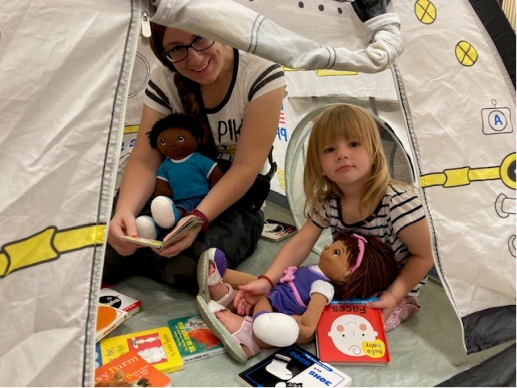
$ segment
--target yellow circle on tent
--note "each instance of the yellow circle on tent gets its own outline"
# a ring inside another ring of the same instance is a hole
[[[478,58],[478,54],[476,49],[467,41],[460,41],[456,46],[456,56],[459,62],[464,66],[468,67],[474,65]]]
[[[433,3],[429,1],[425,0],[417,0],[414,7],[415,13],[419,21],[420,21],[424,24],[429,24],[433,23],[436,19],[436,9]]]
[[[500,169],[500,173],[501,179],[506,186],[512,189],[516,190],[516,153],[512,153],[505,157],[501,164]]]

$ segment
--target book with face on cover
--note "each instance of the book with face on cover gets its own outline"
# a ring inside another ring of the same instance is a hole
[[[172,235],[168,239],[164,241],[143,238],[138,236],[134,237],[130,236],[121,236],[120,239],[127,241],[140,245],[155,248],[159,250],[174,244],[184,238],[191,230],[199,228],[203,222],[200,217],[192,217],[186,222]]]
[[[273,387],[277,386],[298,387],[346,387],[351,386],[352,381],[351,377],[329,365],[320,361],[316,356],[296,345],[292,345],[278,350],[263,360],[255,364],[244,371],[238,374],[237,378],[239,382],[245,386],[258,387]]]
[[[126,311],[129,314],[130,318],[141,311],[141,301],[137,300],[126,295],[120,293],[112,288],[101,288],[99,295],[99,303],[105,305],[106,305]]]
[[[316,333],[316,343],[317,355],[321,360],[330,364],[367,365],[388,365],[390,358],[382,317],[380,310],[366,307],[365,303],[377,299],[351,299],[344,301],[333,301],[325,307],[317,326]]]
[[[170,378],[155,368],[136,353],[131,351],[124,354],[102,366],[95,369],[95,387],[165,387],[170,386],[171,382]]]
[[[264,223],[264,227],[260,238],[275,242],[281,241],[293,235],[298,231],[295,225],[287,223],[272,219],[266,219]]]
[[[225,349],[220,339],[214,335],[205,323],[200,315],[192,315],[185,317],[169,320],[168,325],[170,329],[184,363],[187,363],[214,356],[225,352]]]
[[[100,347],[103,365],[130,351],[136,352],[140,356],[163,373],[169,373],[183,369],[183,363],[176,344],[168,327],[161,327],[155,329],[137,332],[113,337],[105,338],[100,341]]]

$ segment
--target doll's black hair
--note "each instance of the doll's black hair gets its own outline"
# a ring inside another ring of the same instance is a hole
[[[149,138],[151,147],[157,149],[157,140],[160,133],[169,128],[181,128],[189,130],[198,140],[202,141],[204,134],[204,124],[199,120],[193,117],[180,113],[172,113],[157,121],[153,126],[150,132],[147,133]]]

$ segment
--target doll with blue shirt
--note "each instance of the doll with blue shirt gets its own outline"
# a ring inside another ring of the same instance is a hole
[[[222,177],[222,173],[216,162],[201,154],[197,150],[204,136],[204,124],[195,118],[183,114],[173,113],[157,121],[148,134],[151,147],[160,151],[166,157],[158,169],[154,197],[151,206],[151,216],[141,216],[136,219],[138,236],[150,239],[156,239],[161,229],[170,229],[174,227],[180,218],[190,211],[195,209],[209,191]]]

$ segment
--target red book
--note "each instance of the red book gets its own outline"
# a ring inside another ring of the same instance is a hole
[[[348,300],[346,301],[334,301],[326,306],[318,323],[316,333],[316,348],[318,357],[324,362],[331,364],[379,365],[388,365],[390,358],[380,309],[367,308],[362,300]]]
[[[146,361],[135,352],[127,352],[117,358],[102,366],[98,367],[95,371],[95,387],[105,387],[112,386],[127,387],[131,386],[142,387],[165,387],[170,386],[171,382],[170,378],[168,377]]]

